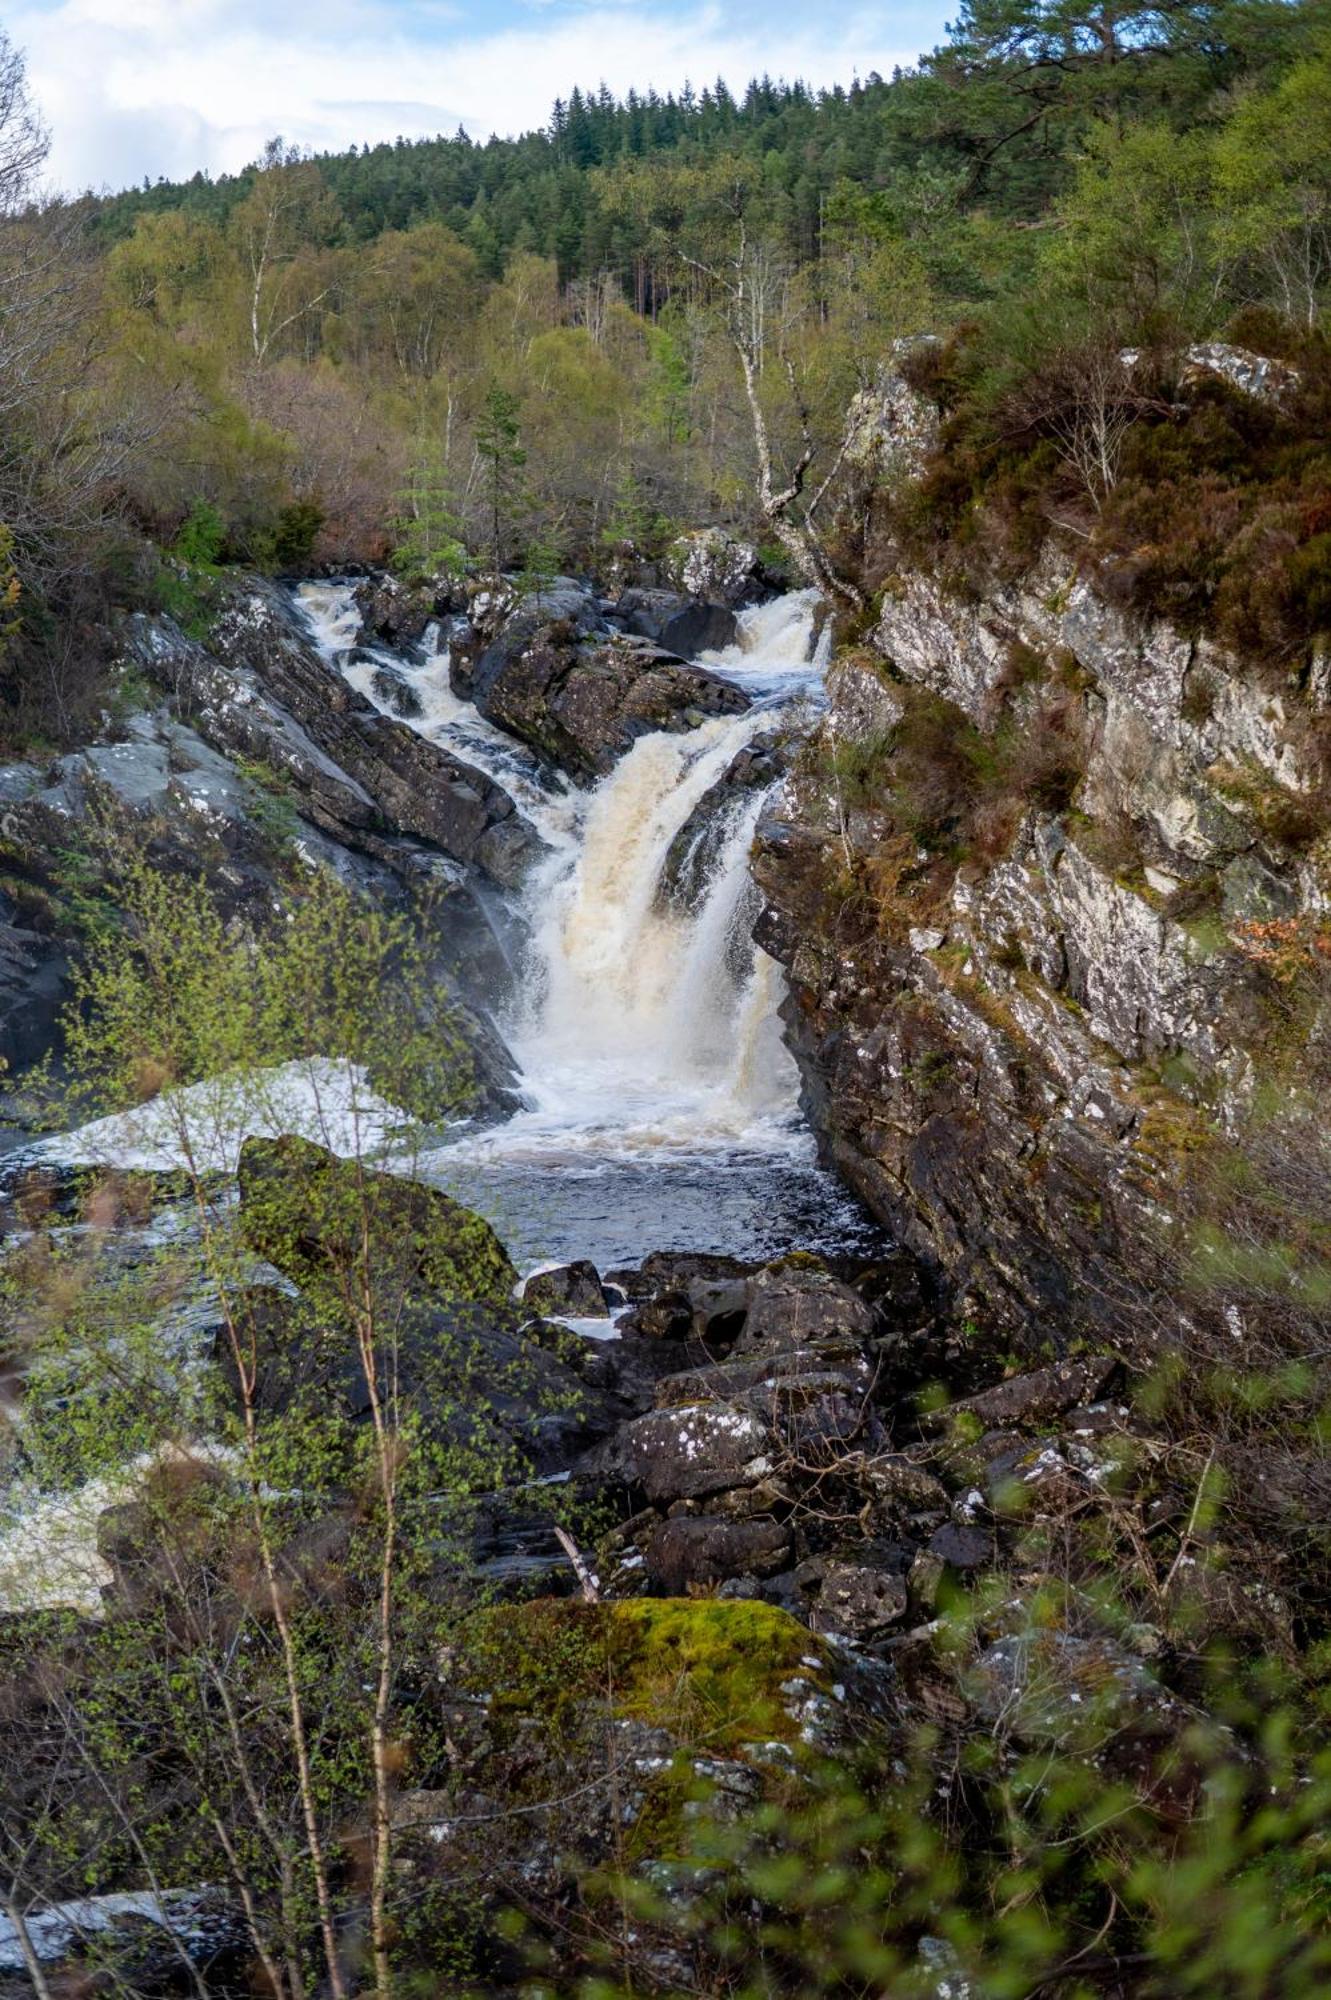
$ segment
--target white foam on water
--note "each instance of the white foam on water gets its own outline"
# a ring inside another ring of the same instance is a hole
[[[228,1073],[164,1093],[138,1107],[98,1119],[25,1149],[24,1159],[63,1165],[165,1171],[182,1168],[208,1173],[234,1173],[245,1138],[293,1135],[314,1141],[345,1158],[387,1151],[411,1129],[408,1117],[374,1092],[362,1067],[327,1057],[307,1057],[283,1064]]]
[[[210,1919],[216,1920],[218,1898],[209,1888],[165,1891],[125,1891],[76,1899],[58,1904],[35,1907],[27,1911],[22,1922],[27,1942],[40,1964],[57,1964],[82,1942],[114,1930],[126,1918],[151,1922],[186,1945],[204,1939]],[[0,1915],[0,1972],[26,1974],[28,1966],[18,1928],[8,1916]]]
[[[717,718],[684,735],[661,733],[641,738],[591,795],[577,850],[554,853],[539,869],[527,893],[537,972],[524,1014],[509,1034],[531,1103],[504,1126],[466,1143],[481,1159],[607,1154],[667,1161],[735,1151],[808,1158],[813,1145],[798,1116],[798,1076],[779,1032],[783,974],[749,937],[754,907],[747,862],[763,796],[740,793],[720,831],[710,875],[694,907],[683,911],[661,896],[662,875],[672,843],[738,753],[774,723],[782,706],[820,684],[822,665],[814,635],[820,600],[811,590],[747,611],[735,644],[708,657],[710,667],[747,687],[755,704],[743,715]]]
[[[504,1124],[464,1138],[434,1156],[438,1163],[594,1165],[597,1160],[681,1161],[736,1152],[808,1160],[813,1144],[798,1117],[798,1073],[782,1042],[777,1011],[784,991],[781,969],[752,943],[748,854],[763,798],[748,793],[731,806],[704,890],[693,908],[684,912],[662,899],[660,883],[670,845],[736,755],[795,699],[819,699],[828,642],[817,591],[800,591],[742,612],[735,644],[702,656],[705,665],[746,689],[754,703],[745,714],[714,719],[687,733],[643,736],[591,792],[569,791],[450,690],[447,648],[436,648],[415,664],[381,649],[355,647],[358,619],[349,584],[303,585],[299,601],[325,656],[381,711],[395,713],[382,674],[408,684],[420,706],[407,724],[479,767],[507,787],[550,845],[524,891],[533,952],[520,1011],[502,1026],[520,1068],[525,1108]]]
[[[419,661],[374,645],[357,645],[360,620],[352,586],[339,581],[301,584],[296,595],[316,644],[327,661],[381,713],[396,716],[419,734],[475,767],[504,788],[550,846],[569,848],[575,839],[581,795],[552,783],[533,755],[452,691],[450,651],[436,624],[426,633]],[[419,707],[417,712],[403,715],[384,688],[399,683]]]

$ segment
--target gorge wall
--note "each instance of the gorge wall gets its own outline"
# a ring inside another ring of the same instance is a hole
[[[767,903],[758,936],[789,970],[788,1032],[826,1155],[893,1232],[932,1260],[990,1322],[1064,1346],[1082,1336],[1146,1349],[1191,1329],[1206,1300],[1180,1298],[1180,1243],[1201,1162],[1239,1129],[1308,1026],[1287,1003],[1295,971],[1317,965],[1328,884],[1325,799],[1331,666],[1322,652],[1295,671],[1278,670],[1118,606],[1111,588],[1051,542],[1025,577],[976,587],[881,553],[885,577],[868,629],[831,670],[826,721],[760,825],[753,866]],[[892,372],[856,407],[857,447],[880,485],[910,478],[936,433],[933,409]]]

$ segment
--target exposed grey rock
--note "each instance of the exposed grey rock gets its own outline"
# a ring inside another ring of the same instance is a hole
[[[340,837],[407,835],[429,843],[457,861],[485,866],[484,837],[501,822],[517,819],[512,801],[493,781],[392,717],[382,715],[317,653],[283,592],[254,580],[219,612],[207,649],[185,638],[166,620],[132,619],[126,631],[130,652],[188,711],[198,731],[221,751],[264,762],[291,778],[313,823]],[[527,862],[541,849],[537,836],[528,828],[523,845]]]
[[[725,1517],[685,1515],[665,1520],[647,1539],[645,1552],[648,1577],[654,1586],[670,1595],[687,1595],[690,1586],[711,1586],[741,1575],[763,1578],[788,1566],[794,1545],[791,1528],[768,1517],[734,1521]]]
[[[1301,379],[1299,371],[1285,362],[1219,340],[1191,345],[1185,354],[1180,386],[1185,390],[1199,380],[1218,378],[1258,400],[1281,404],[1297,389]]]
[[[1092,1401],[1100,1395],[1120,1365],[1113,1355],[1070,1360],[1008,1378],[992,1387],[949,1405],[926,1419],[928,1429],[948,1430],[962,1411],[991,1428],[1013,1425],[1040,1427],[1080,1403]]]
[[[753,587],[758,558],[752,545],[711,526],[680,537],[667,552],[664,565],[668,578],[685,596],[732,608],[745,602]]]
[[[542,1314],[568,1314],[581,1317],[605,1316],[608,1311],[607,1299],[595,1266],[587,1260],[578,1260],[567,1265],[539,1272],[527,1279],[522,1290],[523,1304]]]
[[[749,1412],[722,1402],[703,1402],[650,1413],[625,1426],[586,1460],[580,1469],[584,1476],[641,1488],[651,1500],[660,1502],[700,1496],[759,1481],[772,1470],[774,1441],[766,1424]]]
[[[584,782],[606,775],[640,735],[660,730],[687,730],[710,715],[742,713],[750,704],[742,690],[702,668],[688,665],[647,638],[607,630],[593,594],[563,580],[539,601],[497,602],[476,619],[471,641],[453,646],[451,675],[455,691],[473,701],[484,716],[532,747],[540,756]]]
[[[823,1567],[811,1621],[816,1631],[871,1644],[904,1618],[908,1607],[908,1592],[904,1577],[865,1565],[833,1560]]]
[[[1190,1104],[1205,1095],[1229,1124],[1241,1115],[1252,1085],[1254,1012],[1215,936],[1218,923],[1318,915],[1326,896],[1317,863],[1270,833],[1280,805],[1311,812],[1326,780],[1324,731],[1309,725],[1317,691],[1270,679],[1209,643],[1128,613],[1052,551],[1023,578],[961,596],[940,576],[903,568],[888,578],[876,637],[881,669],[852,657],[832,671],[820,757],[804,761],[769,799],[758,822],[752,868],[766,900],[754,936],[788,968],[792,993],[783,1013],[825,1154],[899,1240],[927,1258],[1010,1332],[1113,1346],[1126,1319],[1152,1343],[1169,1332],[1143,1303],[1164,1280],[1161,1253],[1179,1183],[1159,1151],[1172,1126],[1153,1117],[1163,1074]],[[1016,645],[1045,695],[1076,703],[1086,769],[1070,813],[1029,808],[1002,852],[965,855],[944,892],[912,921],[908,890],[890,924],[858,926],[843,897],[847,858],[870,879],[888,823],[867,804],[839,805],[826,765],[840,742],[889,745],[902,684],[918,681],[961,709],[978,728],[1040,726],[1027,683],[1014,693],[1009,669]]]
[[[941,344],[932,335],[894,340],[889,357],[881,366],[874,386],[858,392],[849,406],[843,454],[848,463],[888,485],[915,476],[936,444],[939,430],[939,415],[934,405],[911,388],[900,372],[901,364],[913,350]]]

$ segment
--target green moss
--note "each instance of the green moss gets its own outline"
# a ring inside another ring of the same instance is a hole
[[[717,1753],[734,1752],[751,1742],[796,1740],[799,1726],[780,1685],[795,1673],[822,1686],[828,1678],[826,1664],[812,1670],[803,1662],[824,1656],[822,1647],[793,1617],[772,1605],[742,1600],[641,1599],[607,1607],[616,1672],[615,1705],[619,1712],[687,1734]]]
[[[751,1744],[798,1741],[800,1721],[781,1685],[795,1675],[823,1690],[831,1683],[830,1667],[821,1643],[786,1612],[764,1603],[723,1599],[642,1599],[599,1605],[544,1599],[527,1604],[493,1608],[477,1620],[469,1649],[471,1678],[488,1689],[496,1717],[539,1718],[557,1732],[581,1704],[600,1697],[619,1715],[669,1730],[683,1746],[733,1756]]]

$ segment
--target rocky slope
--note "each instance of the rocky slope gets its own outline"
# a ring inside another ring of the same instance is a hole
[[[887,574],[866,639],[833,670],[825,729],[761,825],[754,868],[767,901],[759,937],[790,971],[789,1034],[828,1155],[879,1216],[1013,1335],[1151,1344],[1180,1332],[1182,1315],[1162,1294],[1189,1155],[1245,1116],[1280,1025],[1254,964],[1273,940],[1306,938],[1331,890],[1326,833],[1331,673],[1320,655],[1301,673],[1276,673],[1120,606],[1053,544],[1018,583],[996,579],[981,592],[881,557]],[[935,433],[931,409],[892,373],[857,410],[856,449],[879,481],[908,479]]]
[[[918,1768],[920,1731],[939,1825],[973,1811],[949,1774],[969,1738],[995,1739],[1000,1776],[1029,1752],[1076,1752],[1163,1816],[1187,1808],[1205,1716],[1096,1606],[1072,1555],[1088,1528],[1167,1494],[1143,1428],[1118,1399],[1119,1363],[1102,1354],[1013,1376],[993,1349],[957,1336],[909,1254],[839,1264],[799,1255],[764,1266],[670,1253],[604,1277],[586,1263],[543,1273],[514,1301],[511,1266],[488,1225],[432,1189],[358,1170],[298,1141],[249,1145],[238,1177],[243,1226],[286,1283],[258,1285],[232,1303],[254,1330],[255,1394],[265,1424],[298,1403],[368,1421],[347,1341],[315,1337],[299,1299],[359,1252],[339,1219],[372,1203],[378,1281],[403,1294],[395,1340],[399,1386],[431,1446],[485,1442],[528,1472],[496,1490],[472,1521],[473,1575],[489,1602],[439,1659],[414,1669],[394,1801],[397,1871],[404,1895],[466,1894],[482,1962],[493,1962],[518,1910],[569,1991],[596,1945],[601,1872],[622,1869],[644,1898],[667,1864],[679,1874],[667,1906],[636,1930],[628,1957],[636,1991],[706,1990],[718,1971],[705,1911],[711,1874],[673,1858],[750,1810],[816,1798],[830,1762],[873,1787]],[[146,1996],[173,1992],[181,1946],[217,1992],[241,1991],[247,1962],[244,1917],[224,1888],[207,1893],[207,1923],[184,1888],[146,1906],[133,1854],[80,1907],[50,1894],[50,1961],[70,1971],[111,1954]],[[16,1678],[6,1715],[21,1740],[41,1741],[50,1702],[80,1688],[108,1621],[179,1613],[171,1527],[152,1496],[107,1508],[96,1535],[106,1576],[99,1619],[61,1629],[60,1689]],[[302,1520],[277,1556],[294,1605],[356,1588],[347,1555],[354,1519],[335,1492],[323,1517]],[[580,1580],[551,1526],[611,1519]],[[0,1648],[44,1643],[41,1616],[0,1620]],[[936,1614],[971,1592],[976,1610],[963,1646]],[[168,1215],[180,1189],[140,1177],[139,1197]],[[591,1340],[560,1321],[571,1309],[612,1337]],[[151,1770],[140,1803],[146,1824],[160,1805]],[[515,1967],[484,1990],[520,1991]],[[96,1826],[96,1791],[72,1799]],[[178,1480],[224,1477],[203,1462]],[[83,1195],[106,1212],[105,1186]]]
[[[488,885],[513,884],[543,846],[500,786],[358,696],[317,652],[285,592],[254,578],[226,589],[206,644],[187,637],[169,618],[132,617],[120,636],[133,707],[109,723],[104,738],[46,765],[19,762],[0,769],[0,920],[0,1054],[16,1076],[50,1048],[67,994],[70,959],[86,926],[115,922],[117,856],[133,852],[165,872],[202,876],[226,917],[262,932],[312,867],[327,867],[376,908],[410,911],[426,937],[440,992],[456,1009],[474,1060],[478,1114],[513,1108],[513,1068],[491,1019],[512,978],[506,941],[496,930]]]

